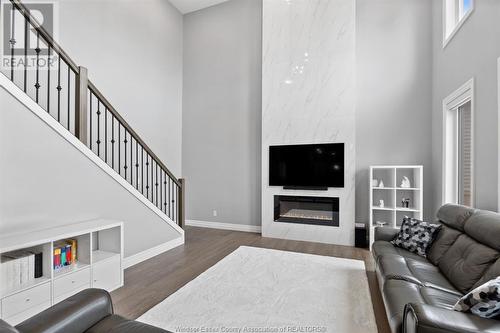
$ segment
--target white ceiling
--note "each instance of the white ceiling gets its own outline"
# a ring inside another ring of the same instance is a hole
[[[208,7],[228,1],[229,0],[170,0],[170,1],[182,14],[186,14],[195,11]]]

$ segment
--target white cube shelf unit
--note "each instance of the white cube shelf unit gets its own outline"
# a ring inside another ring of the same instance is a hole
[[[0,239],[0,255],[21,249],[43,254],[42,276],[21,285],[6,288],[4,283],[0,282],[0,318],[13,325],[17,324],[59,302],[87,288],[99,288],[111,291],[123,286],[123,223],[109,220],[94,220],[26,233],[18,233],[10,235],[3,235]],[[54,248],[59,242],[72,239],[77,241],[76,262],[62,268],[54,268],[53,256]],[[4,266],[0,265],[0,270]]]
[[[369,178],[370,186],[370,197],[369,201],[370,205],[369,217],[370,235],[370,248],[374,241],[374,229],[377,225],[377,222],[385,222],[385,227],[399,228],[405,216],[421,219],[423,218],[423,166],[419,165],[410,165],[408,166],[371,166]],[[404,177],[408,178],[410,182],[409,187],[403,187],[402,184]],[[409,199],[409,203],[408,208],[404,207],[402,201],[404,199]],[[384,203],[383,207],[380,203],[382,199]],[[380,186],[382,181],[383,186]]]

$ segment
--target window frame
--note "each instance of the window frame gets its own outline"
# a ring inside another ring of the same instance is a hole
[[[455,158],[458,154],[458,147],[454,147],[455,151],[449,149],[450,143],[455,140],[456,130],[455,126],[458,117],[457,113],[459,107],[469,102],[471,105],[470,115],[471,119],[471,197],[472,207],[476,202],[475,179],[475,116],[475,82],[473,77],[459,88],[443,100],[443,125],[442,148],[442,205],[454,201],[449,199],[455,195],[453,193],[457,186],[458,168]]]
[[[475,10],[475,0],[471,0],[471,6],[469,11],[461,18],[460,17],[463,10],[463,0],[443,0],[443,13],[442,17],[443,25],[443,49],[447,46]],[[448,25],[450,22],[450,20],[453,20],[454,27],[448,35]],[[448,8],[450,7],[454,7],[449,12]]]

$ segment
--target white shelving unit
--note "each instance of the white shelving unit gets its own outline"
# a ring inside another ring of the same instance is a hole
[[[3,235],[0,239],[0,254],[6,253],[17,250],[28,250],[42,253],[43,259],[43,276],[32,280],[28,283],[11,289],[6,289],[0,280],[0,318],[13,325],[17,324],[59,302],[87,288],[100,288],[110,291],[123,286],[123,222],[104,220],[95,220],[27,233],[18,233],[10,235]],[[70,239],[77,239],[77,254],[76,263],[62,268],[55,269],[53,263],[53,255],[54,245],[61,241]]]
[[[421,219],[423,218],[423,166],[419,165],[412,165],[408,166],[371,166],[370,169],[369,179],[370,197],[369,201],[370,205],[369,213],[370,241],[370,248],[374,241],[374,229],[377,225],[377,222],[386,222],[385,226],[396,228],[400,227],[402,221],[405,216]],[[410,180],[410,187],[405,188],[400,186],[404,176]],[[402,202],[403,198],[410,199],[410,203],[408,208],[403,207]],[[380,206],[380,200],[384,200],[384,207]],[[379,186],[382,180],[384,186]],[[375,179],[378,184],[373,184]]]

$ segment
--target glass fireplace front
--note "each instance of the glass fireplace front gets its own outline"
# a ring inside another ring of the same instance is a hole
[[[274,195],[274,222],[296,223],[305,224],[322,225],[338,227],[339,225],[339,197],[320,197],[298,196],[292,196]]]

